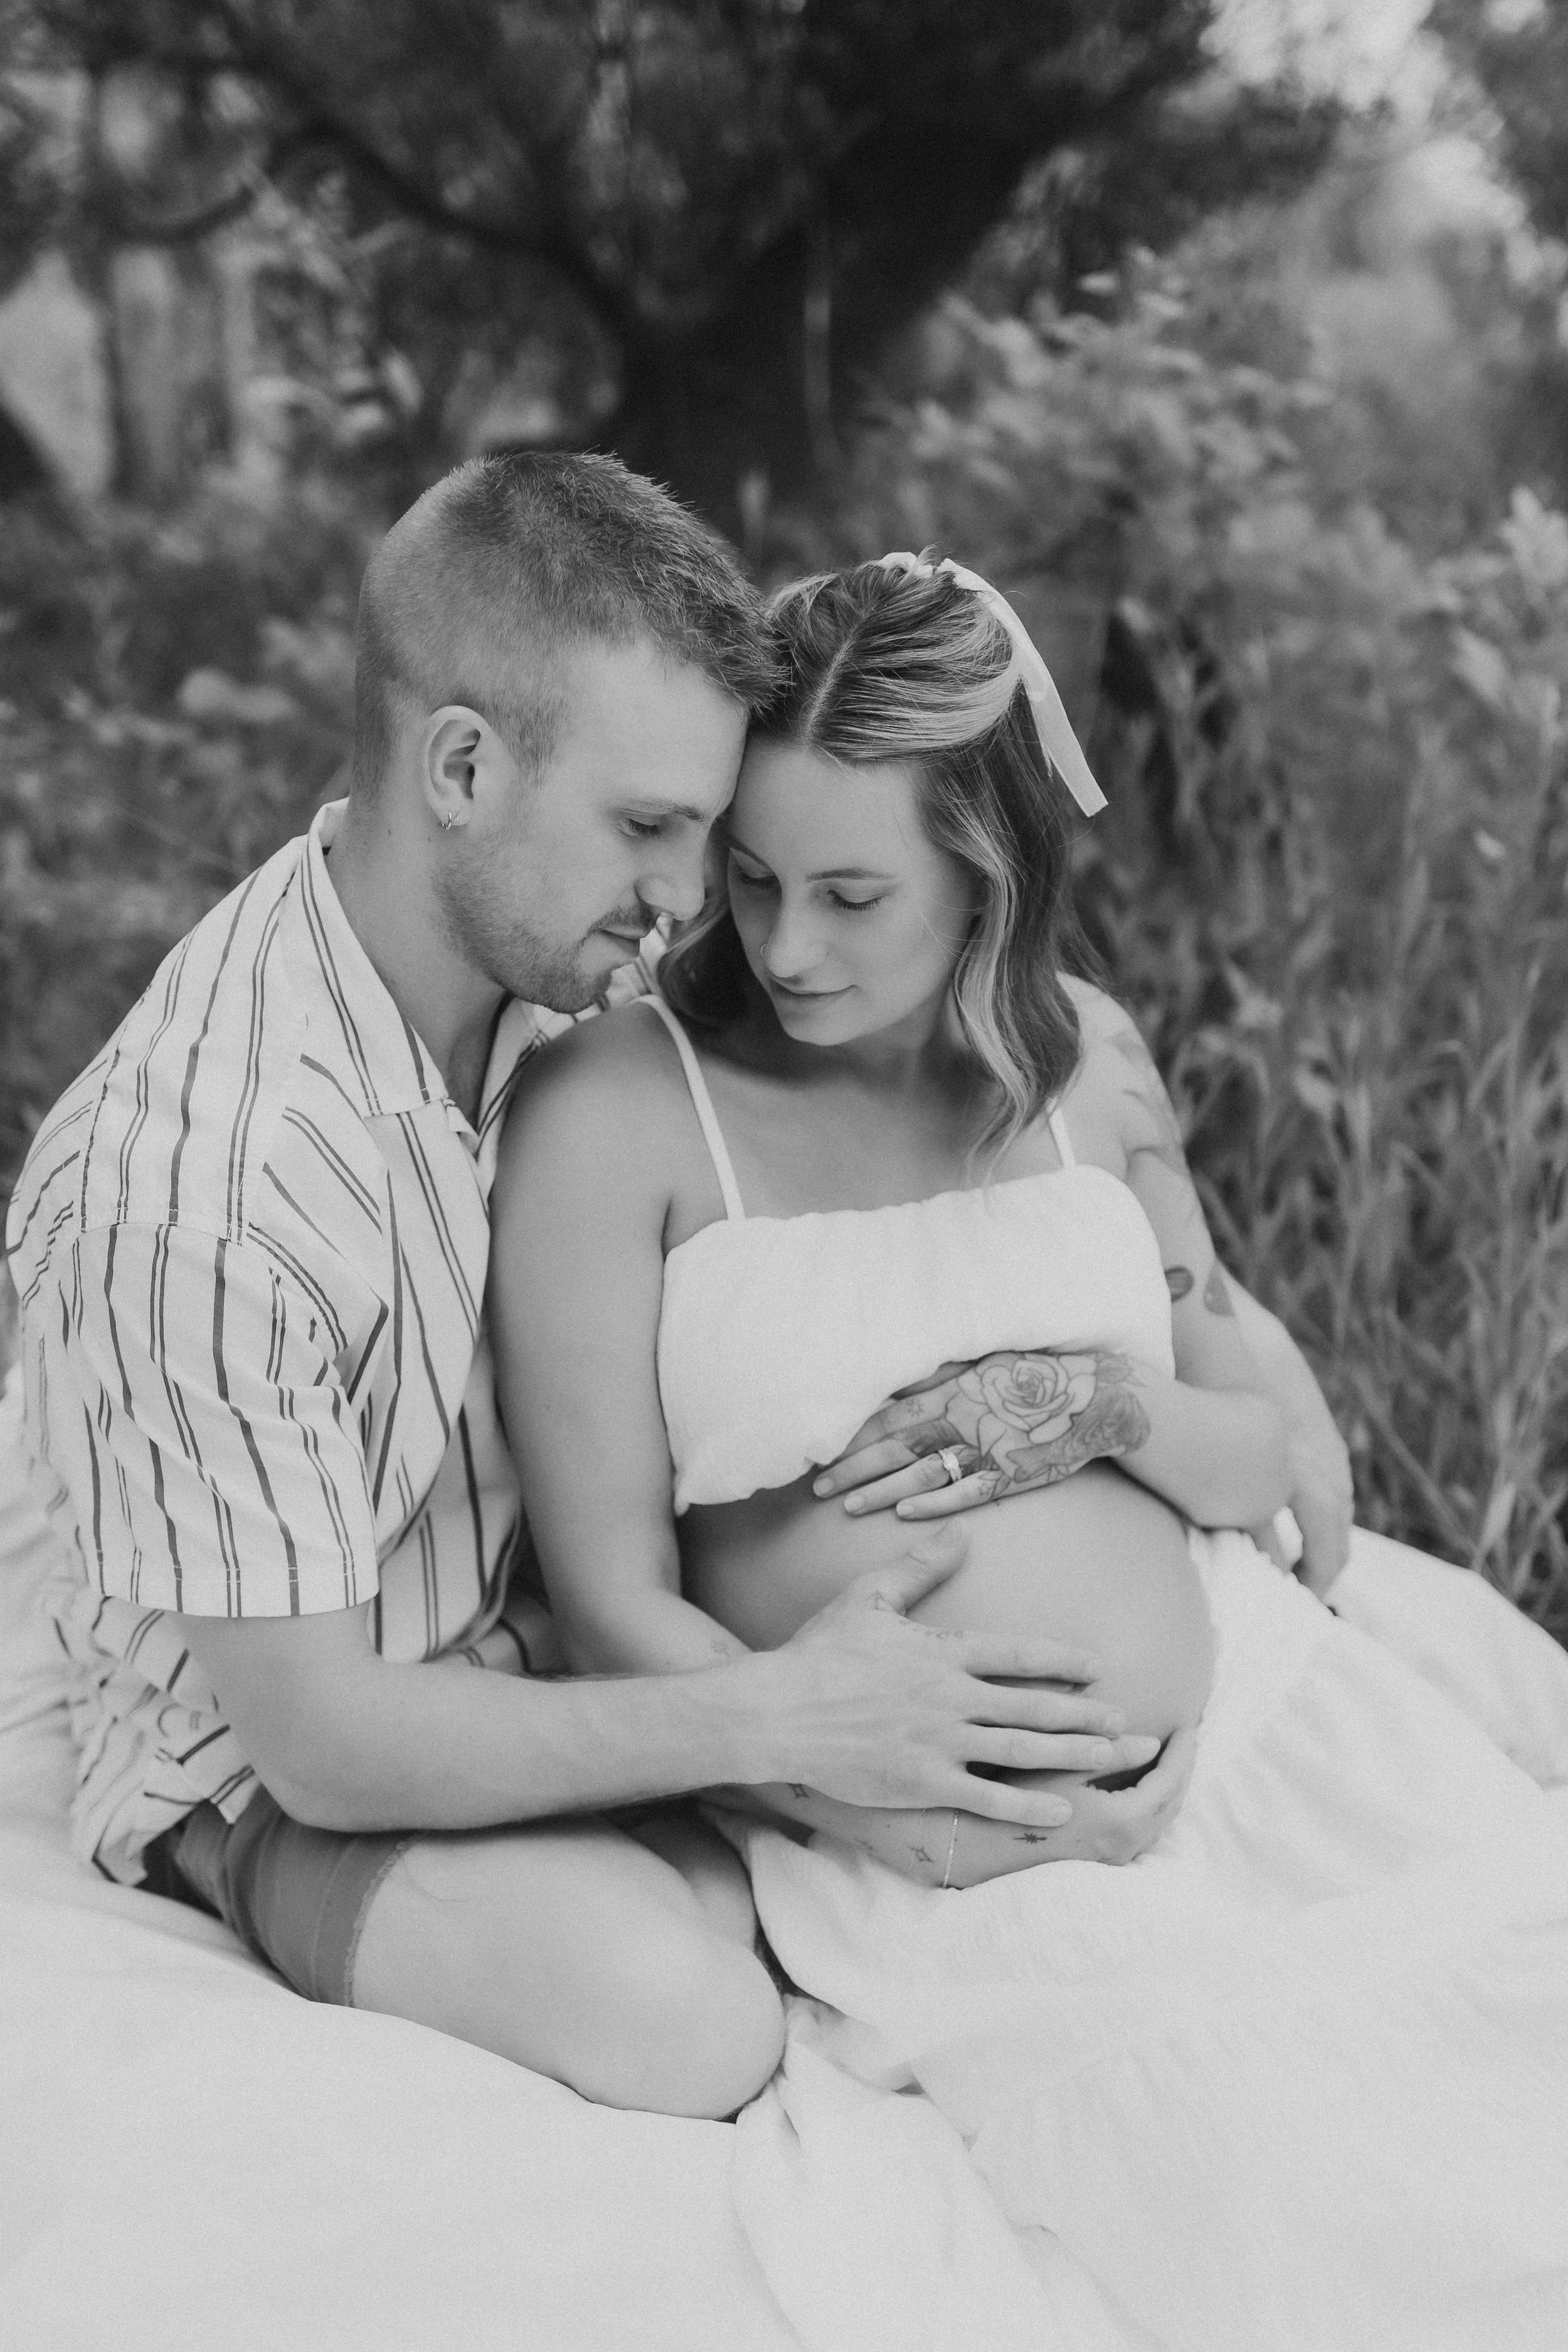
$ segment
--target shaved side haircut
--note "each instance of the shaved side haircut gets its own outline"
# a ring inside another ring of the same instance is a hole
[[[401,723],[450,703],[470,707],[490,722],[522,767],[538,769],[549,757],[567,712],[559,657],[576,645],[655,641],[673,661],[699,669],[751,712],[768,701],[780,674],[762,603],[720,541],[665,491],[608,456],[519,453],[468,461],[434,485],[398,520],[371,557],[360,592],[356,635],[354,791],[366,800],[377,794]]]

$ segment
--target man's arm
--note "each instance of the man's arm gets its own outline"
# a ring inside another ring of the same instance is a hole
[[[458,1664],[392,1664],[374,1650],[363,1609],[289,1619],[181,1618],[181,1631],[259,1778],[284,1810],[310,1825],[347,1830],[459,1830],[584,1811],[728,1783],[803,1782],[850,1804],[913,1809],[946,1806],[1038,1830],[1060,1826],[1070,1810],[1059,1797],[975,1775],[971,1766],[1110,1771],[1121,1759],[1112,1739],[1058,1728],[1103,1715],[1081,1692],[1016,1687],[992,1677],[1088,1684],[1099,1662],[1054,1641],[943,1632],[910,1622],[901,1613],[953,1570],[964,1549],[956,1533],[942,1530],[902,1565],[860,1580],[779,1649],[672,1675],[552,1682],[494,1675]]]

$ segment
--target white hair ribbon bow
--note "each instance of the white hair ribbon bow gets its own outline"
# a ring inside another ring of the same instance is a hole
[[[934,567],[908,551],[887,554],[879,560],[882,566],[920,578],[931,578],[936,570],[950,575],[957,586],[977,595],[1005,629],[1013,646],[1018,671],[1029,699],[1043,749],[1077,804],[1089,816],[1107,806],[1106,797],[1095,781],[1048,668],[1015,610],[994,587],[978,574],[948,559]]]

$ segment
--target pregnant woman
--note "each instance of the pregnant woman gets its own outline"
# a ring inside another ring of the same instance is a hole
[[[1042,1838],[966,1818],[860,1814],[795,1789],[771,1791],[774,1808],[949,1886],[1065,1854],[1121,1854],[1115,1797],[1156,1755],[1173,1804],[1210,1677],[1209,1623],[1182,1522],[1240,1526],[1268,1519],[1286,1496],[1283,1431],[1241,1340],[1162,1090],[1131,1023],[1097,990],[1062,971],[1073,943],[1064,801],[990,600],[945,572],[879,564],[795,591],[777,612],[790,684],[750,746],[724,833],[725,889],[707,921],[664,961],[667,996],[588,1024],[523,1081],[498,1176],[493,1283],[502,1400],[547,1587],[574,1662],[583,1671],[668,1671],[784,1641],[843,1586],[908,1543],[898,1517],[933,1474],[991,1497],[969,1514],[966,1561],[921,1609],[938,1623],[1053,1633],[1100,1656],[1101,1695],[1128,1727],[1112,1770],[1067,1776],[1061,1829]],[[975,1363],[943,1401],[940,1447],[919,1473],[837,1500],[812,1486],[876,1405],[948,1362]],[[1157,1788],[1135,1811],[1141,1842],[1165,1818]]]
[[[1064,1776],[1058,1827],[1027,1834],[963,1813],[872,1815],[787,1786],[766,1793],[774,1819],[737,1827],[767,1939],[796,1986],[782,2072],[739,2119],[735,2207],[776,2296],[810,2352],[1068,2346],[1078,2352],[1543,2352],[1568,2338],[1568,1839],[1549,1799],[1438,1694],[1272,1569],[1246,1537],[1284,1497],[1281,1426],[1243,1346],[1164,1099],[1132,1026],[1103,993],[1071,976],[1061,793],[1093,790],[1042,688],[1045,757],[1024,649],[971,577],[894,559],[784,593],[776,612],[791,683],[748,747],[710,918],[664,961],[664,999],[586,1024],[524,1076],[498,1178],[491,1279],[500,1392],[544,1575],[574,1661],[601,1673],[702,1665],[735,1645],[778,1643],[830,1593],[908,1538],[900,1522],[967,1503],[965,1561],[924,1606],[939,1622],[1038,1630],[1092,1645],[1123,1729]],[[884,1444],[883,1397],[903,1388],[911,1447]]]

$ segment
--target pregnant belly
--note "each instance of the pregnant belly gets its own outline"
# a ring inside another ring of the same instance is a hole
[[[1105,1664],[1096,1693],[1124,1710],[1129,1730],[1165,1736],[1200,1713],[1212,1676],[1212,1633],[1200,1583],[1178,1517],[1115,1468],[1093,1464],[1056,1487],[1014,1496],[963,1515],[969,1545],[963,1566],[912,1612],[931,1624],[1045,1635],[1090,1648]],[[805,1480],[732,1504],[694,1507],[680,1521],[683,1585],[689,1597],[753,1649],[777,1646],[857,1576],[895,1561],[921,1532],[888,1512],[852,1519],[837,1500],[818,1502]]]

